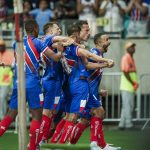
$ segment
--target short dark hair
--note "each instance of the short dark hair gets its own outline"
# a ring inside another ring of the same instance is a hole
[[[88,25],[88,22],[85,20],[78,20],[72,24],[78,26],[79,26],[81,29],[83,25],[86,24]]]
[[[37,23],[34,19],[30,19],[26,21],[25,24],[25,29],[27,33],[28,34],[32,33],[34,29],[35,28],[39,28],[38,24]]]
[[[102,35],[106,34],[104,33],[98,33],[94,35],[94,44],[97,44]]]
[[[43,27],[43,31],[45,35],[48,31],[48,28],[51,27],[53,27],[54,23],[55,24],[59,25],[58,24],[57,22],[50,22],[46,23]]]
[[[69,36],[73,35],[73,33],[78,32],[82,31],[81,30],[79,26],[74,25],[70,25],[69,27],[68,25],[67,32],[68,37]]]

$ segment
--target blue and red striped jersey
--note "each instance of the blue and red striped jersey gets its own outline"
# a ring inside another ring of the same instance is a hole
[[[39,84],[40,80],[40,78],[38,72],[40,60],[40,54],[44,52],[49,49],[46,44],[41,41],[40,39],[30,36],[26,36],[24,39],[24,49],[25,63],[24,68],[25,70],[26,88],[30,88],[38,84]],[[16,73],[14,84],[14,88],[17,88],[17,73]],[[15,68],[16,71],[14,72],[17,72],[17,65]]]
[[[90,89],[90,93],[94,94],[95,95],[99,94],[98,93],[99,86],[101,81],[103,70],[104,69],[94,69],[92,70],[88,70],[88,80]],[[102,56],[103,58],[103,55],[100,50],[96,48],[92,48],[90,51],[90,52],[95,54],[99,56]],[[94,63],[92,60],[88,60],[90,61]]]
[[[87,72],[85,71],[86,69],[83,62],[81,58],[78,54],[78,49],[79,47],[75,45],[72,44],[72,45],[65,47],[64,54],[65,57],[67,61],[69,68],[70,66],[71,71],[69,79],[70,84],[71,83],[75,82],[79,80],[81,76],[86,78],[87,76]]]

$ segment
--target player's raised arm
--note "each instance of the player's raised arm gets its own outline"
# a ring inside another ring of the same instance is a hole
[[[74,43],[74,40],[73,39],[69,37],[59,36],[54,36],[53,39],[53,43],[60,42],[65,46],[66,46],[70,45]]]
[[[56,53],[49,48],[47,46],[47,50],[43,52],[43,54],[52,59],[55,61],[59,61],[62,56],[60,53]]]
[[[78,54],[79,56],[83,56],[90,59],[95,61],[98,62],[104,62],[109,63],[111,60],[112,62],[112,60],[104,58],[102,58],[102,57],[95,54],[91,53],[88,51],[84,49],[80,48],[78,48]]]
[[[105,68],[109,66],[109,64],[105,62],[103,63],[95,63],[89,62],[86,64],[85,65],[88,70],[98,69],[101,68],[99,69]]]
[[[114,62],[113,61],[108,63],[106,62],[100,63],[87,61],[89,60],[85,57],[82,57],[82,59],[85,65],[88,70],[99,69],[100,67],[100,69],[108,67],[109,68],[111,68],[114,64]]]

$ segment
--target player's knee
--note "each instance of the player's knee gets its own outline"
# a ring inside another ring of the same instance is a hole
[[[86,125],[89,123],[89,120],[85,118],[81,118],[81,119],[80,123]]]
[[[58,113],[58,111],[57,110],[53,110],[53,115],[57,115]]]
[[[69,113],[66,113],[65,117],[63,118],[67,120],[69,119]]]
[[[94,111],[94,114],[95,116],[100,118],[104,118],[105,111],[104,111],[103,107],[98,107],[100,108],[96,108]]]
[[[50,118],[53,116],[53,110],[45,109],[44,108],[42,114]]]
[[[78,117],[77,114],[70,114],[69,117],[69,121],[76,122]]]
[[[18,110],[16,109],[9,109],[7,115],[9,116],[14,120],[16,117],[18,113]]]
[[[40,108],[36,109],[32,109],[30,110],[32,115],[32,119],[37,120],[41,120],[42,116],[42,109]]]

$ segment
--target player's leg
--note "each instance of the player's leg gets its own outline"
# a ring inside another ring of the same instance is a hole
[[[100,101],[99,98],[96,98],[100,96],[98,96],[96,97],[93,93],[91,94],[90,92],[90,94],[87,105],[86,106],[86,110],[87,108],[90,112],[91,116],[90,120],[91,122],[91,126],[90,133],[91,131],[91,136],[90,141],[91,139],[91,145],[90,143],[91,149],[99,148],[98,147],[98,136],[100,136],[100,140],[101,142],[103,138],[104,140],[104,137],[102,127],[102,122],[104,115],[104,110],[101,103],[101,99]]]
[[[91,141],[97,141],[98,145],[103,148],[107,145],[106,144],[104,136],[103,127],[102,122],[103,124],[104,112],[105,114],[103,107],[101,106],[99,107],[98,107],[94,109],[93,108],[93,113],[94,115],[91,119],[91,131],[92,135],[91,137]],[[98,133],[96,135],[98,136],[96,137],[95,138],[95,133]]]
[[[51,116],[49,116],[50,120],[49,123],[49,127],[47,124],[47,130],[45,131],[44,138],[47,140],[49,138],[51,130],[52,124],[54,128],[56,126],[54,122],[54,120],[57,116],[58,118],[57,114],[60,108],[61,102],[61,97],[60,99],[61,95],[61,88],[60,81],[56,81],[56,86],[54,90],[55,90],[55,96],[53,101],[51,102],[53,102],[50,108],[50,111],[49,111],[51,114]],[[63,115],[63,112],[62,113]]]
[[[85,129],[89,126],[90,123],[88,118],[84,118],[82,117],[79,122],[75,125],[71,133],[70,139],[70,143],[72,144],[76,144],[83,133]]]
[[[57,126],[62,120],[64,116],[64,111],[59,110],[57,114],[55,116],[51,125],[49,138],[52,138],[53,135],[56,130]],[[63,123],[60,127],[60,129],[63,127]]]
[[[92,104],[91,106],[94,107],[91,110],[91,112],[93,115],[91,119],[91,143],[90,147],[91,145],[91,150],[95,150],[95,147],[97,150],[97,146],[99,148],[98,146],[100,146],[101,149],[106,150],[117,150],[121,148],[117,147],[112,147],[107,144],[106,143],[104,136],[103,127],[102,123],[103,123],[104,114],[105,112],[102,106],[101,99],[98,98],[98,95],[96,99],[96,96],[94,96],[92,102],[91,100]]]
[[[70,100],[65,97],[67,96],[69,98],[69,97],[68,93],[66,96],[65,96],[64,92],[61,97],[61,100],[59,106],[60,104],[60,111],[63,111],[65,113],[65,117],[62,118],[58,124],[57,123],[56,129],[50,141],[50,143],[57,143],[60,137],[63,132],[64,128],[63,128],[66,122],[67,119],[68,121],[69,117],[69,113],[68,113],[70,110]]]
[[[70,136],[74,126],[75,122],[76,121],[78,117],[77,118],[77,114],[71,113],[70,115],[69,113],[69,118],[65,120],[65,123],[63,128],[63,132],[60,138],[59,143],[63,144],[66,143],[66,142]]]
[[[70,85],[71,102],[70,109],[70,113],[68,121],[67,119],[66,121],[63,129],[64,131],[61,136],[60,140],[60,144],[61,142],[62,144],[66,142],[70,136],[74,126],[76,122],[80,112],[82,112],[85,108],[86,103],[88,98],[89,91],[88,86],[88,84],[86,80],[80,80]]]
[[[18,104],[17,103],[17,89],[14,89],[10,100],[9,109],[7,115],[1,120],[0,125],[0,136],[2,136],[5,132],[16,117],[17,115],[17,111],[18,113],[17,108]]]
[[[42,96],[40,85],[36,85],[38,86],[32,88],[28,88],[26,89],[27,93],[26,91],[26,96],[30,109],[30,111],[32,115],[32,120],[30,124],[30,139],[29,150],[35,150],[37,145],[38,145],[37,140],[38,140],[38,136],[41,123],[42,113],[42,108],[40,104],[40,101],[43,101]]]
[[[50,80],[44,81],[44,79],[42,83],[43,83],[44,93],[45,93],[44,96],[44,102],[42,115],[42,119],[40,129],[38,140],[38,142],[46,140],[48,140],[48,137],[50,133],[49,130],[50,132],[50,127],[54,116],[53,115],[54,102],[55,96],[56,85],[56,81],[54,80]]]
[[[65,113],[64,112],[65,108],[64,110],[64,105],[65,105],[62,91],[61,87],[61,83],[59,80],[56,85],[56,91],[54,103],[54,109],[53,113],[55,117],[54,118],[50,128],[50,134],[49,138],[51,138],[51,141],[52,143],[56,143],[56,140],[54,140],[55,138],[54,139],[50,137],[54,136],[53,135],[55,131],[55,134],[59,134],[57,136],[58,138],[58,136],[61,132],[61,130],[65,122],[64,115]],[[56,128],[57,126],[57,130]]]

